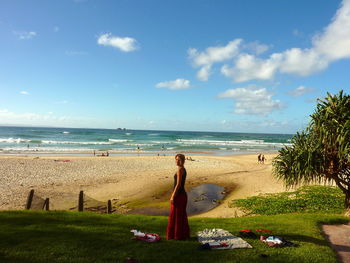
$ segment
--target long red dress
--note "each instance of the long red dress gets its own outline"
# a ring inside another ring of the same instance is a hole
[[[177,240],[186,239],[190,237],[190,232],[187,215],[186,209],[187,203],[187,195],[184,188],[186,177],[186,171],[184,168],[184,175],[182,176],[182,180],[181,185],[178,192],[174,198],[174,202],[170,205],[170,213],[168,221],[167,232],[167,239],[173,239]],[[175,173],[174,180],[174,189],[177,182],[177,176]]]

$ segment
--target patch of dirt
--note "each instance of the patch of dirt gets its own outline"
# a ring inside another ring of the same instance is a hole
[[[339,262],[346,263],[350,263],[350,224],[343,224],[341,225],[324,225],[323,224],[322,229],[324,232],[326,237],[330,243],[330,245],[337,254]]]

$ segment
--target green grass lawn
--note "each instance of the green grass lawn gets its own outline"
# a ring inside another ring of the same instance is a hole
[[[126,257],[133,257],[145,263],[170,262],[263,262],[336,262],[335,255],[322,235],[320,228],[320,224],[335,224],[347,222],[348,218],[339,215],[313,214],[291,214],[238,218],[212,219],[196,218],[190,219],[191,234],[192,238],[186,241],[165,241],[165,234],[167,217],[159,217],[115,214],[109,215],[102,215],[90,213],[66,212],[3,211],[0,215],[0,262],[123,262]],[[237,236],[240,229],[249,228],[254,230],[260,228],[273,230],[275,235],[279,235],[299,245],[298,247],[276,248],[270,248],[257,239],[244,238],[253,246],[253,249],[242,249],[215,251],[208,251],[198,250],[198,243],[196,239],[196,232],[206,228],[222,228]],[[159,243],[148,243],[132,240],[131,228],[147,232],[154,232],[161,235],[162,239]],[[261,258],[259,254],[266,254],[269,258]]]

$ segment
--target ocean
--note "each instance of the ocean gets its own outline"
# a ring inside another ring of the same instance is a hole
[[[85,155],[100,154],[107,152],[112,155],[158,155],[180,153],[185,153],[193,155],[203,154],[226,155],[249,153],[259,153],[276,152],[286,145],[290,145],[290,141],[293,135],[289,134],[276,134],[213,132],[171,131],[111,129],[59,128],[29,127],[14,127],[0,126],[0,154],[4,155],[9,154],[49,154],[58,155],[62,154]]]

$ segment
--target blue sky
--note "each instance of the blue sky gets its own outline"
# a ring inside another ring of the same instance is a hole
[[[346,93],[350,93],[350,0],[338,1],[301,0],[291,1],[270,0],[264,1],[254,0],[183,0],[137,0],[67,0],[53,1],[1,0],[0,5],[0,125],[22,125],[68,127],[149,129],[243,132],[292,133],[305,128],[316,105],[316,99],[343,89]]]

